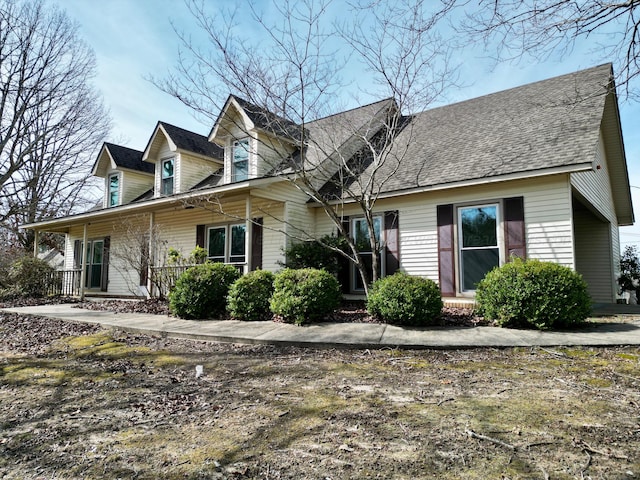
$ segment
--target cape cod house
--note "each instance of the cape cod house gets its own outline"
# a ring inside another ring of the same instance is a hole
[[[401,126],[394,133],[393,149],[402,150],[402,163],[389,162],[376,171],[366,163],[350,174],[382,178],[375,207],[375,227],[385,246],[380,255],[382,276],[398,269],[435,280],[446,298],[473,297],[475,285],[492,267],[508,261],[512,255],[561,263],[581,273],[595,302],[615,302],[619,255],[619,226],[632,225],[634,217],[612,67],[608,64],[404,117]],[[295,166],[302,167],[331,199],[335,210],[352,236],[362,235],[360,210],[352,199],[359,194],[359,182],[338,190],[329,180],[340,172],[328,167],[336,154],[347,161],[362,151],[362,139],[371,139],[385,129],[384,118],[397,107],[391,98],[299,126],[236,97],[230,95],[208,137],[159,121],[143,152],[105,142],[94,165],[93,174],[104,179],[105,196],[102,205],[92,211],[24,226],[39,232],[60,232],[66,235],[65,269],[77,275],[74,281],[86,295],[147,295],[154,287],[149,271],[169,265],[165,249],[171,247],[186,256],[197,245],[203,247],[211,260],[235,264],[244,271],[256,269],[279,270],[284,247],[301,232],[312,238],[335,232],[336,228],[323,209],[301,189]],[[361,293],[358,275],[353,268],[343,280],[346,293]],[[301,132],[314,142],[300,148],[297,138]]]

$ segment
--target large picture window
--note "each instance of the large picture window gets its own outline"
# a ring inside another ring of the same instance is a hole
[[[373,255],[371,248],[370,237],[365,218],[356,218],[352,220],[352,229],[354,241],[366,266],[369,279],[373,278],[373,263],[372,259]],[[352,290],[357,292],[364,291],[364,287],[361,275],[355,264],[352,264]],[[373,217],[374,234],[379,244],[381,242],[382,230],[383,226],[382,217]],[[384,263],[380,252],[377,252],[378,264],[377,272],[380,279],[384,274]]]
[[[247,180],[249,171],[249,139],[242,139],[233,143],[232,158],[232,179],[237,182]]]
[[[234,225],[217,226],[208,228],[208,259],[215,262],[242,264],[246,263],[246,246],[245,242],[246,224],[236,224]]]
[[[476,206],[462,207],[458,208],[458,228],[460,276],[462,291],[474,291],[477,285],[491,269],[499,265],[500,253],[498,233],[498,204],[493,204]]]
[[[174,159],[168,159],[162,161],[161,176],[161,191],[162,195],[172,195],[174,192]]]

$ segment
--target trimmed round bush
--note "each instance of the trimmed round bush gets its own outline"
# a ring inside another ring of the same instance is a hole
[[[436,283],[429,279],[409,275],[405,273],[399,272],[393,275],[377,280],[372,286],[367,303],[368,312],[373,316],[389,324],[408,326],[422,326],[435,325],[441,313],[443,305],[440,291]]]
[[[50,282],[52,274],[55,270],[45,260],[30,256],[25,256],[12,264],[9,273],[10,292],[16,296],[29,297],[42,297],[46,295]]]
[[[500,326],[523,328],[536,328],[541,330],[570,327],[584,322],[591,312],[591,302],[587,289],[587,285],[580,275],[569,268],[554,263],[535,260],[523,260],[516,258],[511,262],[489,272],[479,284],[476,293],[476,301],[479,313],[488,319],[496,321]]]
[[[226,299],[229,289],[233,282],[237,280],[240,275],[237,269],[233,266],[220,263],[205,263],[188,268],[177,280],[174,289],[169,293],[170,308],[172,312],[180,318],[189,319],[199,319],[212,318],[224,314],[226,309]]]
[[[341,288],[335,277],[327,271],[310,268],[303,269],[286,269],[275,275],[274,291],[270,304],[271,312],[280,316],[286,322],[301,325],[308,322],[320,320],[337,308],[341,300]]]
[[[270,311],[270,300],[274,290],[274,274],[268,271],[261,270],[257,270],[248,273],[238,279],[231,285],[227,299],[227,309],[232,317],[241,320],[253,321],[270,319],[272,315]]]

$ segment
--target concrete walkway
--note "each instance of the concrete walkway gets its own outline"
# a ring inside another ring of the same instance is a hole
[[[75,308],[72,303],[1,309],[5,311],[55,318],[79,322],[95,323],[128,331],[178,338],[194,339],[218,342],[289,345],[310,347],[365,348],[430,348],[445,349],[483,347],[548,346],[595,346],[640,345],[640,306],[612,305],[602,305],[593,309],[596,315],[616,316],[579,330],[546,332],[490,327],[448,327],[406,328],[388,325],[359,323],[322,323],[302,327],[274,322],[210,321],[190,321],[161,315],[118,313]]]

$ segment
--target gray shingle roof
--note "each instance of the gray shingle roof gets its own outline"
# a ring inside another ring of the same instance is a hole
[[[593,161],[607,93],[610,87],[611,64],[599,66],[447,106],[436,108],[411,116],[409,124],[397,135],[389,162],[376,173],[382,192],[391,192],[420,187],[434,186],[464,181],[474,181],[497,176],[527,172],[556,167],[564,167]],[[363,178],[369,178],[374,167],[370,166],[363,174]]]
[[[143,152],[126,147],[106,142],[104,145],[109,152],[118,167],[134,170],[146,173],[154,174],[154,165],[147,162],[142,161]]]
[[[180,149],[203,155],[221,160],[223,159],[223,149],[217,145],[209,142],[207,137],[161,121],[159,123],[165,130],[171,139],[176,145]]]
[[[256,128],[276,135],[296,141],[300,139],[302,131],[299,125],[285,118],[234,95],[230,97],[236,100],[237,102],[253,123]]]

